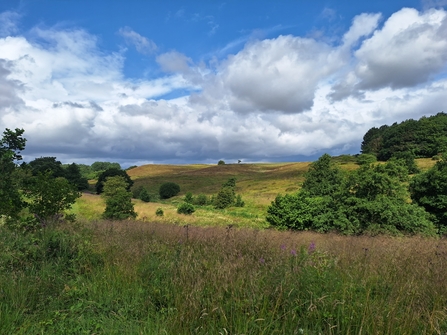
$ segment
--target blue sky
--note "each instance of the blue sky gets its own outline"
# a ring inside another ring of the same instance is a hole
[[[326,152],[331,154],[358,153],[363,135],[369,128],[445,111],[447,83],[447,0],[401,1],[163,1],[102,1],[98,0],[18,1],[0,1],[0,128],[24,128],[28,143],[24,155],[27,160],[42,156],[55,156],[63,162],[91,163],[95,161],[117,161],[124,165],[152,163],[214,163],[221,159],[231,162],[240,159],[245,162],[311,160]]]

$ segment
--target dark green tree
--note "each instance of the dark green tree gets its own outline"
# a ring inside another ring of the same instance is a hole
[[[151,201],[151,197],[147,189],[145,188],[143,188],[140,193],[139,195],[139,199],[140,199],[144,202],[149,202]]]
[[[24,191],[27,197],[29,212],[34,215],[43,226],[47,225],[49,223],[57,221],[64,216],[64,211],[69,209],[81,195],[75,186],[69,183],[68,180],[62,177],[54,178],[50,170],[46,173],[41,173],[29,179],[25,184]]]
[[[61,177],[65,177],[65,172],[62,166],[61,162],[56,160],[56,157],[41,157],[35,159],[29,163],[29,167],[30,167],[33,175],[36,176],[40,174],[45,174],[48,172],[55,178]]]
[[[415,176],[410,183],[410,191],[412,200],[416,203],[425,208],[425,210],[434,216],[434,221],[442,234],[447,233],[447,155],[443,155],[441,159],[428,171]]]
[[[119,163],[103,162],[95,162],[91,165],[91,169],[94,171],[104,171],[110,169],[117,169],[121,170],[121,167]]]
[[[89,186],[87,178],[82,177],[81,171],[79,167],[76,163],[72,163],[65,168],[65,178],[72,184],[80,191],[84,190],[89,188]]]
[[[0,220],[2,216],[8,219],[16,219],[21,210],[25,205],[22,200],[20,195],[18,181],[15,175],[17,168],[17,162],[22,159],[20,152],[25,149],[26,139],[22,137],[24,130],[16,128],[15,131],[8,129],[5,130],[0,141]]]
[[[312,196],[325,196],[334,194],[340,187],[343,179],[343,175],[340,169],[334,165],[331,161],[331,156],[327,154],[324,154],[315,162],[311,164],[308,171],[305,176],[306,178],[302,186],[302,189],[308,192]]]
[[[233,188],[231,187],[225,186],[227,187],[222,187],[214,199],[214,203],[213,204],[216,209],[223,209],[231,206],[234,205],[235,201],[235,193]]]
[[[178,184],[171,182],[166,182],[161,185],[159,189],[159,194],[162,199],[167,199],[177,195],[180,191],[180,187]]]
[[[110,168],[101,173],[99,176],[95,187],[96,189],[97,194],[101,194],[103,191],[104,183],[108,177],[119,176],[123,177],[126,182],[127,185],[126,190],[130,190],[134,182],[133,182],[129,176],[126,171],[120,169],[114,168]]]

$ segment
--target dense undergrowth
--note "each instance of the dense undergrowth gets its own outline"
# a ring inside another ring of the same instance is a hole
[[[7,334],[444,334],[447,330],[447,288],[445,284],[447,245],[445,240],[432,238],[350,237],[328,234],[280,232],[276,231],[210,227],[205,228],[133,221],[97,221],[61,227],[50,227],[34,233],[18,234],[0,227],[0,334]]]

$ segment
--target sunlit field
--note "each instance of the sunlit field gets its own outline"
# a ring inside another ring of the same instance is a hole
[[[447,334],[447,240],[439,238],[368,236],[346,236],[308,232],[278,231],[269,226],[265,219],[266,208],[278,193],[294,193],[301,187],[309,163],[276,163],[272,164],[237,164],[222,166],[144,166],[128,171],[137,185],[145,185],[153,194],[164,181],[178,182],[182,192],[172,199],[145,203],[137,199],[132,200],[138,215],[137,220],[109,221],[100,219],[105,207],[104,199],[96,194],[84,193],[71,210],[79,220],[23,235],[0,226],[0,334],[319,334]],[[246,203],[245,207],[216,210],[210,205],[197,207],[193,215],[179,215],[176,210],[187,192],[210,196],[218,191],[222,183],[232,176],[237,178],[236,192],[241,194]],[[342,169],[350,170],[358,168],[354,161],[345,159],[337,162]],[[426,169],[434,164],[434,160],[418,160],[419,168]],[[163,209],[164,216],[154,215],[158,207]]]

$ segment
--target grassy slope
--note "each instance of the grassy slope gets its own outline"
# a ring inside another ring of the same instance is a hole
[[[207,165],[145,165],[129,170],[128,173],[135,182],[134,187],[144,186],[152,193],[157,194],[160,185],[168,181],[178,183],[182,189],[179,195],[167,201],[146,203],[134,199],[135,209],[139,215],[138,219],[148,221],[156,220],[180,224],[211,225],[227,225],[232,224],[245,227],[260,228],[266,228],[265,215],[267,207],[279,193],[292,193],[297,191],[304,180],[304,176],[309,167],[310,162],[300,162],[296,163],[269,163],[247,164]],[[236,192],[242,195],[247,206],[240,208],[232,208],[221,211],[214,210],[211,206],[203,207],[198,207],[193,216],[177,215],[176,206],[181,202],[185,192],[192,192],[195,196],[202,193],[210,196],[218,192],[222,184],[231,177],[237,177],[237,183]],[[104,202],[98,195],[84,194],[74,207],[74,212],[84,219],[99,219],[104,209]],[[344,170],[352,170],[358,167],[355,163],[353,157],[340,156],[341,158],[334,157],[334,161]],[[425,170],[434,165],[435,161],[428,159],[420,159],[416,161],[421,169]],[[155,216],[155,211],[159,206],[164,210],[165,215],[162,219]]]

